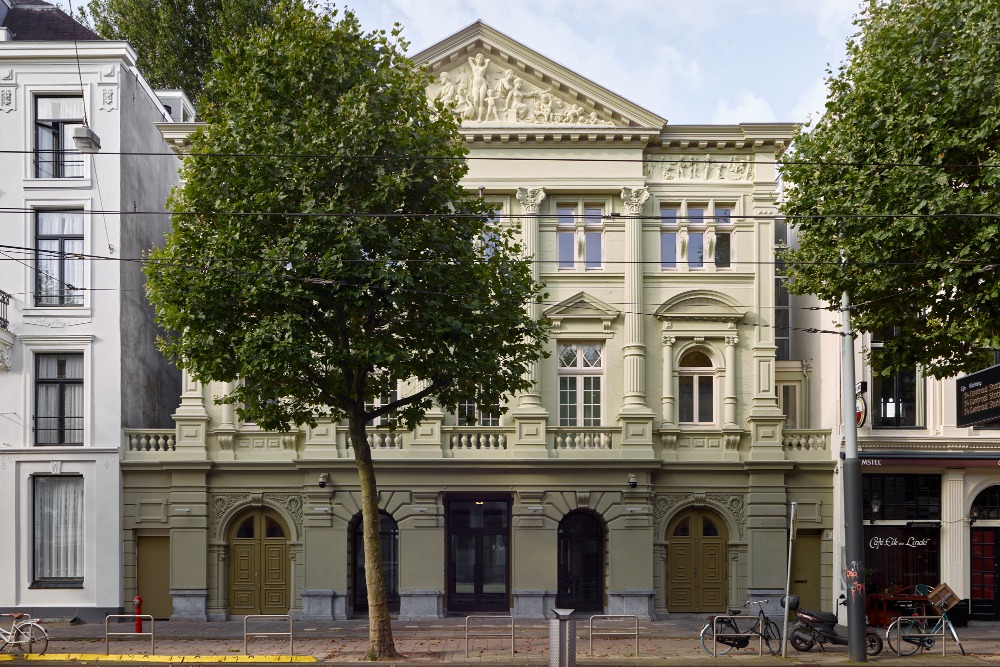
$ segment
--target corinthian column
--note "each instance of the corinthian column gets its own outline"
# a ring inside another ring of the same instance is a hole
[[[540,277],[540,269],[536,258],[538,254],[538,239],[539,233],[538,216],[541,204],[546,196],[543,188],[536,188],[518,187],[516,196],[521,205],[521,230],[522,240],[525,256],[532,260],[531,266],[532,278],[537,284]],[[541,404],[538,386],[539,382],[539,362],[535,361],[531,365],[528,372],[528,378],[531,383],[531,388],[521,395],[520,404],[521,408],[529,406],[540,408]],[[527,306],[528,312],[531,318],[537,320],[541,315],[541,305],[532,300]]]
[[[724,391],[724,427],[736,427],[736,412],[737,398],[736,394],[737,380],[736,346],[740,340],[737,335],[725,337],[725,355],[726,373]]]
[[[621,195],[626,215],[625,221],[626,233],[625,299],[626,305],[623,354],[624,368],[624,393],[623,411],[638,408],[648,411],[645,401],[644,372],[645,347],[643,341],[642,300],[642,289],[643,265],[641,259],[642,213],[644,204],[650,195],[645,187],[622,187]]]
[[[664,428],[676,426],[676,422],[674,414],[675,398],[673,391],[673,347],[676,342],[675,336],[663,332],[662,339],[663,347],[662,370],[662,420]]]

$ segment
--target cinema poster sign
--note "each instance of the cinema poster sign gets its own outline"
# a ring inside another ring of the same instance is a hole
[[[1000,364],[979,372],[960,378],[956,380],[957,411],[957,423],[959,427],[975,425],[993,421],[1000,420]]]

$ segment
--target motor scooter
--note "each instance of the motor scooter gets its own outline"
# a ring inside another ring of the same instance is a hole
[[[796,614],[795,622],[788,630],[788,638],[793,648],[801,652],[810,651],[817,643],[823,652],[827,643],[840,646],[848,646],[848,637],[839,634],[836,630],[840,614],[798,608],[799,595],[789,595],[788,600],[788,609]],[[883,640],[866,622],[866,654],[870,656],[878,655],[883,649]],[[846,595],[842,594],[838,606],[846,606]],[[783,596],[780,605],[785,606],[786,602]]]

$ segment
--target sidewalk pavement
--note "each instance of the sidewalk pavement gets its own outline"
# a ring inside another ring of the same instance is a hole
[[[250,658],[244,654],[243,621],[207,622],[160,621],[155,623],[155,654],[151,654],[149,637],[111,637],[109,657],[105,652],[104,624],[72,625],[65,621],[44,622],[51,638],[45,656],[30,656],[32,665],[92,664],[112,660],[119,664],[200,664],[243,662],[274,664],[307,661],[324,665],[357,665],[367,652],[367,618],[339,621],[293,621],[295,658],[290,657],[288,638],[272,637],[250,639]],[[700,665],[763,662],[767,664],[806,665],[848,662],[847,647],[829,646],[821,653],[818,646],[805,654],[788,647],[788,659],[766,655],[758,658],[754,641],[747,649],[734,650],[728,655],[714,658],[702,649],[698,636],[707,619],[705,614],[673,614],[665,620],[639,622],[639,657],[635,657],[634,637],[595,637],[590,655],[589,616],[576,616],[576,661],[582,665]],[[512,657],[509,638],[471,638],[467,658],[464,616],[432,620],[395,620],[392,624],[396,648],[406,657],[386,663],[396,665],[424,665],[437,662],[453,665],[548,665],[548,620],[515,621],[516,644]],[[889,665],[925,665],[1000,664],[1000,622],[970,622],[969,627],[957,630],[968,655],[963,657],[951,641],[946,646],[947,654],[942,656],[939,643],[933,650],[902,657],[892,653],[888,647],[868,661]],[[287,632],[287,622],[257,621],[250,625],[250,632]],[[131,632],[132,623],[112,623],[109,632]],[[503,616],[494,622],[502,626]]]

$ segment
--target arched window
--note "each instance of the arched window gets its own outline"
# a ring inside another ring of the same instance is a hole
[[[380,513],[379,530],[383,572],[385,583],[387,600],[390,610],[398,612],[399,604],[398,570],[399,566],[399,538],[398,527],[394,519],[386,513]],[[359,611],[367,611],[368,607],[364,551],[363,522],[359,514],[355,522],[354,533],[354,610]]]
[[[711,359],[703,350],[693,349],[682,354],[678,367],[679,399],[679,419],[680,423],[710,424],[715,422],[715,369]]]
[[[977,520],[990,519],[1000,519],[1000,485],[995,485],[987,488],[978,495],[972,504],[970,512],[970,516]]]

